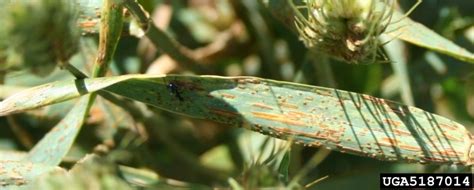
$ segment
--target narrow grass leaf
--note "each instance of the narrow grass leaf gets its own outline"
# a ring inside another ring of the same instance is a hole
[[[177,75],[163,76],[129,75],[124,76],[82,80],[83,85],[89,92],[101,89],[172,112],[196,118],[211,120],[234,126],[243,126],[263,134],[283,139],[290,139],[299,144],[317,147],[321,146],[338,151],[382,160],[429,163],[471,165],[474,157],[474,148],[472,148],[472,135],[460,124],[440,116],[412,107],[367,95],[333,89],[251,77],[187,76]],[[73,80],[63,84],[59,87],[67,91],[77,88]],[[12,100],[10,98],[4,101],[12,105],[16,101],[21,102],[26,100]]]
[[[73,143],[82,126],[87,114],[90,98],[90,94],[81,98],[76,104],[76,105],[61,122],[56,125],[49,133],[44,136],[40,142],[35,145],[28,155],[24,160],[34,163],[37,163],[54,166],[58,165],[66,154],[67,154]]]
[[[94,92],[115,83],[135,77],[132,75],[128,75],[128,76],[108,78],[100,78],[92,80],[87,79],[87,84],[82,80],[65,80],[46,84],[27,89],[15,94],[0,102],[0,116],[6,115],[33,109],[53,104],[62,102],[76,98],[89,93]]]
[[[333,89],[250,77],[185,76],[169,76],[165,78],[147,79],[131,79],[106,88],[108,91],[173,112],[197,118],[211,120],[236,126],[245,126],[252,130],[268,135],[284,139],[293,139],[296,143],[317,147],[322,146],[342,152],[391,161],[404,161],[408,162],[460,164],[471,165],[473,160],[472,135],[460,124],[435,114],[430,113],[417,108],[404,105],[366,95]],[[169,83],[176,86],[173,91],[166,87]]]
[[[278,170],[280,175],[281,175],[283,182],[285,182],[285,183],[289,181],[289,174],[290,160],[290,150],[287,150],[284,155],[279,166]]]
[[[401,12],[395,11],[393,17],[392,21],[399,21],[389,25],[386,31],[389,31],[387,35],[398,38],[413,44],[435,51],[451,56],[460,60],[465,61],[470,63],[474,63],[474,54],[463,48],[457,45],[451,41],[438,34],[425,26],[408,18],[403,16]]]

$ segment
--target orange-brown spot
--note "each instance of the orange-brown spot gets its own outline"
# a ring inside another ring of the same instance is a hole
[[[305,122],[298,121],[291,119],[290,119],[286,116],[285,115],[273,114],[258,112],[252,112],[252,113],[254,116],[255,117],[263,119],[276,121],[287,124],[299,126],[307,126]]]
[[[317,141],[309,143],[310,146],[318,147],[322,145],[322,144],[323,143]]]
[[[327,140],[327,137],[318,135],[316,134],[308,133],[297,131],[287,128],[272,128],[277,132],[283,134],[290,135],[301,136],[308,137],[321,140]]]
[[[382,138],[381,142],[386,142],[394,145],[398,143],[399,142],[395,139],[387,137],[383,138]]]
[[[257,79],[247,79],[246,82],[249,83],[256,84],[260,84],[261,81]]]
[[[446,139],[457,141],[462,142],[465,140],[462,138],[456,137],[451,135],[447,133],[442,134],[446,137],[444,138],[448,138]]]
[[[61,143],[65,140],[65,137],[63,136],[59,138],[58,142]]]
[[[361,109],[362,105],[360,102],[353,102],[355,107],[358,109]]]
[[[455,131],[458,130],[458,126],[457,128],[456,126],[451,124],[451,125],[440,123],[439,126],[440,127],[443,129],[447,129]]]
[[[316,90],[315,93],[316,93],[323,96],[330,96],[331,97],[332,96],[332,92],[330,92],[323,90]]]
[[[282,107],[290,109],[298,109],[298,106],[297,105],[281,102],[280,101],[279,106]]]
[[[434,154],[443,156],[448,157],[460,157],[464,154],[461,152],[459,152],[452,149],[445,149],[447,150],[439,151],[431,152]]]
[[[273,110],[273,108],[272,107],[262,103],[256,103],[252,104],[252,106],[264,109]]]
[[[369,101],[373,102],[377,104],[385,103],[385,100],[383,99],[378,98],[367,95],[362,95],[362,98]]]
[[[232,99],[233,99],[237,96],[230,94],[222,93],[221,96],[225,98]]]
[[[393,133],[396,135],[402,136],[401,135],[409,136],[412,134],[410,132],[403,130],[397,129],[393,129]]]
[[[421,148],[416,146],[409,145],[403,144],[401,144],[397,146],[399,147],[399,148],[411,151],[421,151]]]
[[[363,99],[371,101],[374,97],[367,95],[362,95],[362,97]]]
[[[317,138],[322,138],[326,139],[335,143],[340,143],[340,137],[343,131],[339,130],[326,129],[326,130],[315,132],[317,133],[313,136]]]
[[[216,108],[209,108],[210,112],[212,112],[212,113],[228,117],[235,117],[240,115],[239,113],[233,112],[232,111],[224,110]]]
[[[276,127],[272,128],[275,132],[281,135],[290,136],[299,136],[311,138],[317,140],[325,140],[330,141],[336,144],[340,143],[340,137],[341,133],[336,133],[335,134],[336,130],[327,130],[319,131],[315,133],[310,133],[293,130],[289,128],[274,128]],[[319,146],[322,144],[319,142],[315,141],[315,144],[310,143],[309,145]]]
[[[311,117],[311,115],[309,114],[307,114],[303,112],[294,111],[290,111],[289,113],[288,111],[288,114],[293,116],[300,117]]]
[[[383,142],[378,142],[376,143],[380,146],[383,146],[391,148],[394,148],[394,145],[389,143]]]
[[[397,108],[389,107],[392,108],[387,110],[390,112],[392,112],[398,115],[398,114],[403,115],[405,115],[405,113]]]
[[[235,81],[238,83],[242,84],[249,83],[256,84],[260,84],[261,81],[257,79],[251,79],[241,78],[237,78]]]
[[[360,154],[364,152],[360,149],[350,147],[346,147],[341,145],[336,146],[338,147],[338,149],[344,152],[356,154]]]
[[[91,28],[97,25],[99,23],[96,21],[83,21],[85,22],[80,22],[79,25],[81,28]]]
[[[384,122],[390,125],[397,127],[403,124],[401,122],[390,119],[383,119],[383,123]]]

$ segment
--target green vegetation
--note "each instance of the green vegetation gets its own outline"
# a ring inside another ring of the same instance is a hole
[[[395,172],[471,172],[474,161],[473,135],[474,107],[474,53],[474,16],[471,12],[474,3],[463,1],[436,2],[432,1],[348,0],[331,1],[321,0],[183,0],[175,1],[153,0],[85,0],[64,1],[45,0],[0,1],[0,62],[0,189],[171,189],[205,189],[218,188],[247,189],[268,188],[291,189],[378,188],[378,174]]]

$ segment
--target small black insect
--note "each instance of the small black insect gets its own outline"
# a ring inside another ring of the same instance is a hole
[[[169,83],[168,83],[167,87],[170,92],[170,94],[174,96],[180,100],[180,101],[184,101],[184,100],[180,93],[178,85],[172,82],[171,82]]]

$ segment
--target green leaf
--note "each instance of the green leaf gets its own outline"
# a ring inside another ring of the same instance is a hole
[[[81,95],[75,90],[78,82],[89,92],[96,91],[101,89],[172,112],[191,117],[215,121],[235,126],[242,126],[261,133],[283,139],[292,139],[295,143],[317,147],[321,146],[342,152],[384,160],[427,163],[472,165],[474,156],[471,134],[460,124],[440,116],[412,107],[367,95],[333,89],[251,77],[187,76],[176,75],[166,76],[126,75],[127,76],[112,77],[53,83],[34,88],[7,99],[0,103],[0,115],[7,114],[45,105],[45,101],[51,103]],[[52,96],[47,100],[28,107],[24,102],[31,102],[25,97],[34,98],[38,96]],[[33,92],[40,89],[42,95]],[[169,84],[173,84],[173,88],[168,88]],[[21,108],[13,106],[23,104]]]
[[[28,162],[18,161],[0,161],[0,173],[3,175],[0,175],[0,188],[2,189],[25,188],[29,187],[27,185],[32,182],[38,177],[43,174],[54,171],[65,171],[58,167],[47,165]]]
[[[280,165],[278,169],[279,172],[282,176],[282,178],[284,182],[288,182],[289,178],[289,174],[290,160],[291,159],[290,154],[291,151],[289,150],[287,150],[284,155],[281,161]]]
[[[121,2],[116,2],[113,0],[105,0],[102,9],[100,36],[99,45],[98,49],[99,53],[98,57],[95,62],[92,77],[99,77],[104,76],[112,59],[116,49],[117,45],[122,33],[123,23],[123,7]]]
[[[44,164],[54,166],[58,165],[66,154],[67,154],[73,143],[82,126],[88,112],[89,103],[91,99],[90,94],[81,98],[76,104],[76,105],[61,122],[56,125],[40,142],[36,144],[25,159],[30,162]]]
[[[407,17],[404,17],[402,13],[395,11],[392,19],[393,23],[389,25],[386,31],[390,31],[386,34],[392,37],[395,37],[408,42],[425,48],[451,56],[460,60],[465,61],[470,63],[474,63],[474,54],[463,48],[457,45],[451,41],[438,34],[425,26],[419,23],[414,21]]]
[[[114,78],[108,78],[94,79],[95,82],[90,83],[86,85],[83,80],[63,80],[58,82],[54,82],[43,85],[37,86],[20,92],[6,99],[0,103],[0,116],[4,115],[23,111],[61,102],[75,98],[79,97],[82,95],[99,90],[115,83],[120,82],[120,80],[127,80],[132,76],[124,76],[126,77]]]

